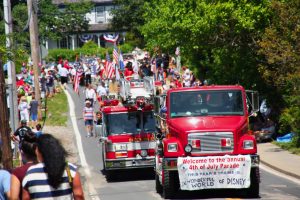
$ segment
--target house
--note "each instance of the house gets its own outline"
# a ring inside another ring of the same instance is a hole
[[[44,46],[46,50],[58,48],[63,48],[74,49],[80,47],[87,41],[93,40],[100,48],[100,46],[104,47],[108,45],[103,38],[103,34],[109,33],[110,35],[115,33],[109,28],[110,20],[112,19],[111,10],[115,9],[115,5],[113,4],[113,0],[90,0],[95,5],[90,12],[86,13],[86,17],[89,21],[89,28],[86,32],[78,34],[68,35],[64,38],[60,40],[55,41],[51,40],[46,41]],[[71,3],[75,3],[81,0],[52,0],[53,4],[54,4],[62,8],[65,2]],[[120,36],[122,36],[126,33],[121,33]]]

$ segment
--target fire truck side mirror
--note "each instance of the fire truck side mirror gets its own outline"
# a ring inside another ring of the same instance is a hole
[[[246,100],[247,102],[247,106],[249,115],[253,115],[251,114],[256,113],[259,111],[259,96],[258,91],[248,90],[246,90],[246,94],[247,98]]]

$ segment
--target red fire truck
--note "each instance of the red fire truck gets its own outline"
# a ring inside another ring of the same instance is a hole
[[[155,119],[153,109],[153,81],[149,76],[143,80],[136,80],[128,81],[124,79],[120,80],[119,85],[119,93],[115,94],[120,98],[113,98],[111,97],[103,101],[101,110],[103,118],[103,123],[100,132],[102,147],[103,168],[105,171],[107,179],[111,178],[114,174],[116,170],[138,168],[150,168],[154,166],[155,152],[155,147],[156,143],[154,134],[155,130]]]
[[[246,92],[242,86],[235,85],[233,86],[208,86],[189,88],[180,88],[168,90],[165,96],[155,96],[155,112],[157,129],[156,136],[158,139],[156,150],[155,166],[156,178],[156,191],[162,194],[164,198],[172,198],[178,189],[185,190],[220,189],[228,188],[243,189],[248,195],[255,196],[259,196],[259,158],[255,138],[249,134],[249,124],[248,117],[253,113],[258,111],[258,96],[257,92],[253,91]]]

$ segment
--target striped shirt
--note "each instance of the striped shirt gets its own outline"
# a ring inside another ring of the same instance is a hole
[[[84,107],[83,111],[84,119],[85,120],[93,120],[93,115],[94,117],[93,112],[94,112],[93,107]]]
[[[53,199],[60,200],[73,199],[72,194],[72,189],[69,182],[68,177],[67,171],[65,170],[63,174],[63,181],[57,189],[56,189],[49,185],[48,180],[48,176],[46,172],[45,173],[44,163],[39,163],[30,167],[29,168],[22,182],[22,184],[23,188],[27,190],[29,192],[31,200],[32,199]],[[70,170],[71,175],[74,179],[76,172],[77,168],[74,164],[68,163]]]

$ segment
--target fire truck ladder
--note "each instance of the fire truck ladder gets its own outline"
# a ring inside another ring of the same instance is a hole
[[[133,103],[135,102],[137,97],[143,97],[147,99],[149,101],[153,99],[155,92],[154,80],[153,77],[144,77],[143,80],[143,87],[141,88],[131,88],[130,81],[129,81],[125,79],[120,79],[119,83],[120,89],[120,90],[119,94],[122,99],[123,102],[129,103]]]

